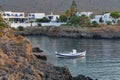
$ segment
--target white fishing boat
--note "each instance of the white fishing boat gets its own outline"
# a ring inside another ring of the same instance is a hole
[[[78,53],[76,49],[73,49],[72,52],[65,54],[67,53],[56,53],[56,57],[61,58],[66,58],[64,57],[71,58],[84,57],[86,56],[86,51],[80,52]]]

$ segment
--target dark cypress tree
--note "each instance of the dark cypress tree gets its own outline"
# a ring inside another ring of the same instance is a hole
[[[76,14],[77,10],[77,5],[75,1],[76,0],[73,0],[72,3],[70,11],[71,12],[71,16]]]

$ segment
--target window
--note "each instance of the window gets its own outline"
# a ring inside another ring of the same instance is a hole
[[[15,16],[18,16],[18,14],[15,14]]]
[[[48,16],[48,17],[50,20],[53,19],[53,16]]]
[[[33,17],[36,15],[32,14]]]
[[[20,14],[20,16],[23,16],[23,14]]]
[[[12,16],[10,14],[6,14],[8,16]]]

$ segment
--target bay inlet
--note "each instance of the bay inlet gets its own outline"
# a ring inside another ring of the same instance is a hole
[[[104,80],[119,80],[120,78],[120,45],[120,40],[103,40],[87,39],[83,39],[65,38],[58,38],[42,36],[27,36],[32,42],[33,43],[33,47],[38,47],[43,50],[44,50],[44,52],[48,53],[48,62],[50,62],[58,66],[67,66],[70,70],[72,74],[73,75],[75,76],[79,74],[84,74],[84,75],[92,77],[93,79]],[[87,51],[86,56],[87,57],[72,59],[62,59],[56,58],[55,54],[56,50],[58,52],[64,52],[66,53],[71,51],[73,49],[77,49],[78,53],[79,52],[86,50]]]

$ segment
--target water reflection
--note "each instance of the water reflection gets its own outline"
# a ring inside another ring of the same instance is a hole
[[[66,58],[57,58],[56,63],[54,64],[61,66],[67,66],[67,64],[69,64],[73,66],[77,66],[78,63],[85,63],[86,61],[86,57],[79,57],[81,58],[76,58],[72,59],[68,58],[70,59]],[[60,64],[61,62],[62,64],[63,65]]]

